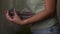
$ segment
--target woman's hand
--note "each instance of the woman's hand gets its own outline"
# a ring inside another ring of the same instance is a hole
[[[9,15],[9,11],[7,9],[6,18],[6,19],[12,22],[19,24],[23,24],[21,19],[17,14],[15,10],[14,9],[14,13],[13,20]]]

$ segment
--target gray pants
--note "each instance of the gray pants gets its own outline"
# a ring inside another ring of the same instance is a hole
[[[58,30],[58,28],[56,24],[55,26],[53,26],[49,28],[42,29],[38,30],[32,30],[32,34],[57,34]]]

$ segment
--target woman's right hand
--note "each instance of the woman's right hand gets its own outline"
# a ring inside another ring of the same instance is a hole
[[[20,18],[17,14],[15,10],[14,9],[14,14],[13,19],[9,16],[9,12],[8,9],[6,13],[5,16],[6,14],[6,19],[10,21],[18,24],[23,24],[21,23],[22,21]]]

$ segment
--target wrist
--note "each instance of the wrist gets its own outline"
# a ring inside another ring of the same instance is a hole
[[[28,21],[26,20],[22,20],[21,22],[20,20],[20,25],[24,25],[28,24]]]

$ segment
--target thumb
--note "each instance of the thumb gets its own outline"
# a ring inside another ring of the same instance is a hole
[[[14,15],[17,15],[15,8],[14,10]]]
[[[14,10],[14,15],[17,15],[17,13],[15,9]]]

